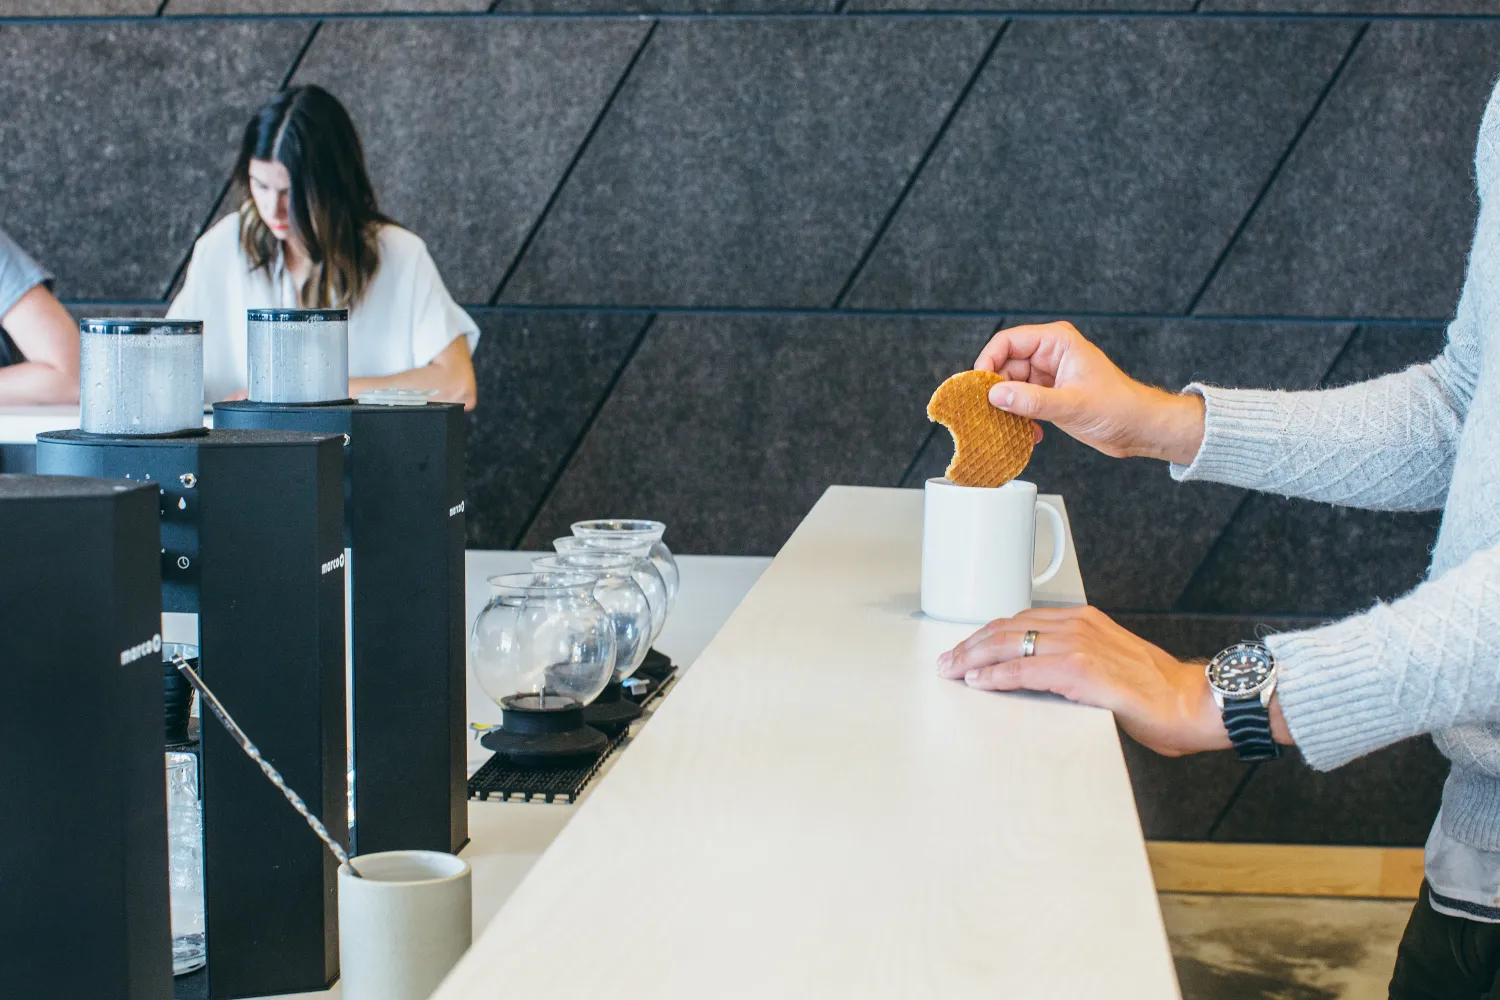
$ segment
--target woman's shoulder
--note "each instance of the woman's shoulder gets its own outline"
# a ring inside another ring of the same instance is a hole
[[[213,225],[195,242],[194,255],[210,255],[227,258],[240,255],[240,220],[237,212],[231,212]]]
[[[382,265],[389,262],[399,266],[420,260],[430,260],[430,256],[424,240],[408,229],[393,223],[386,223],[381,225],[377,236],[382,256]]]

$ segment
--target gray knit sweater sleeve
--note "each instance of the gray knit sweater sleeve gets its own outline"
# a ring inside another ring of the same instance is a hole
[[[1174,479],[1208,480],[1333,503],[1370,508],[1418,510],[1443,507],[1448,497],[1463,426],[1474,396],[1480,365],[1478,289],[1468,282],[1442,354],[1429,363],[1365,383],[1332,390],[1305,392],[1237,391],[1194,385],[1205,401],[1205,440],[1192,465],[1172,467]],[[1280,663],[1279,696],[1287,722],[1305,759],[1316,768],[1329,769],[1409,736],[1500,719],[1500,547],[1487,547],[1452,565],[1399,600],[1322,628],[1271,636],[1266,640]]]
[[[1479,355],[1471,295],[1465,294],[1443,353],[1432,362],[1362,384],[1326,391],[1282,392],[1189,387],[1205,399],[1205,439],[1192,465],[1171,467],[1174,479],[1214,481],[1344,505],[1388,509],[1431,509],[1443,506],[1449,488],[1460,432],[1474,392]],[[1281,666],[1278,688],[1283,711],[1305,760],[1325,770],[1407,737],[1478,720],[1500,718],[1500,550],[1484,550],[1399,600],[1322,628],[1267,638]]]
[[[1322,628],[1272,636],[1265,640],[1281,664],[1277,690],[1288,725],[1305,759],[1317,769],[1330,769],[1404,738],[1500,719],[1500,548],[1481,550],[1437,579],[1426,582],[1402,598]]]
[[[1187,388],[1205,399],[1205,440],[1192,465],[1170,467],[1174,479],[1211,481],[1348,506],[1397,510],[1424,510],[1442,508],[1451,478],[1461,427],[1473,394],[1479,364],[1474,296],[1467,293],[1449,330],[1448,346],[1434,361],[1371,381],[1334,390],[1295,392],[1220,389],[1195,383]]]

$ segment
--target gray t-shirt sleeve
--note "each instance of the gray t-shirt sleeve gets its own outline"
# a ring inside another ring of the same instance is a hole
[[[4,317],[22,296],[39,284],[51,285],[52,276],[35,261],[0,228],[0,318]]]

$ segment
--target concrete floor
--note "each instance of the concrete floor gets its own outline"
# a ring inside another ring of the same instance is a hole
[[[1396,949],[1413,903],[1409,901],[1161,893],[1160,902],[1179,977],[1183,1000],[1385,1000]]]

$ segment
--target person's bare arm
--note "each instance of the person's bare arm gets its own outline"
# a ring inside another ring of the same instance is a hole
[[[465,337],[456,338],[426,366],[387,376],[367,378],[351,378],[349,392],[352,397],[357,397],[360,392],[381,388],[396,388],[437,390],[436,401],[463,403],[466,410],[473,410],[477,399],[477,390],[474,372]]]
[[[0,318],[0,322],[26,360],[0,369],[0,405],[66,404],[78,402],[79,336],[77,326],[68,312],[44,285],[38,284],[27,292]]]

